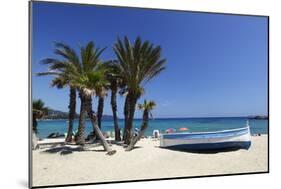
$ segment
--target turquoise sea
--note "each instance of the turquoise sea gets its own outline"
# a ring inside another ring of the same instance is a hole
[[[153,130],[156,129],[160,130],[161,133],[170,128],[178,129],[182,127],[188,128],[190,132],[218,131],[220,130],[229,129],[239,128],[245,126],[247,118],[245,117],[220,117],[216,118],[162,118],[150,120],[149,127],[145,133],[147,136],[152,135]],[[67,120],[43,120],[38,122],[38,134],[40,138],[46,138],[50,133],[57,132],[63,134],[67,131],[67,127],[68,123]],[[268,120],[258,120],[250,119],[249,122],[251,134],[257,134],[259,133],[264,134],[268,134]],[[107,120],[102,122],[102,131],[113,131],[114,129],[113,121]],[[86,122],[86,136],[92,131],[92,125],[88,119]],[[139,129],[141,122],[139,118],[134,121],[134,126]],[[124,122],[123,120],[119,120],[119,126],[123,131]],[[78,120],[75,120],[74,126],[74,130],[76,130],[78,125]]]

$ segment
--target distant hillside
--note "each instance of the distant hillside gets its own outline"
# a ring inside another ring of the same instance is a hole
[[[44,119],[68,119],[68,112],[65,112],[57,110],[49,109],[48,114],[44,116]],[[109,115],[103,115],[103,120],[113,120],[113,116]],[[79,114],[76,114],[75,118],[77,119],[79,118]]]
[[[268,116],[266,115],[257,115],[255,116],[251,116],[247,117],[250,119],[254,119],[261,120],[268,119]]]

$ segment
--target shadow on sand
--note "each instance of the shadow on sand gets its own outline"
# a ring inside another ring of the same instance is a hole
[[[118,141],[112,141],[111,144],[112,144],[123,147],[125,150],[128,146],[129,145],[122,143],[124,142]],[[135,147],[131,150],[140,149],[144,147],[140,146],[133,146]]]
[[[44,153],[49,153],[51,154],[60,153],[60,155],[66,155],[71,154],[74,152],[84,152],[88,151],[97,152],[107,152],[103,149],[93,149],[91,148],[96,148],[101,146],[103,145],[99,142],[95,141],[96,142],[87,142],[84,146],[80,146],[73,144],[69,143],[66,145],[53,145],[47,149],[41,152]],[[119,145],[121,145],[120,143]]]
[[[61,145],[53,145],[47,149],[41,152],[42,153],[48,153],[53,154],[58,153],[61,155],[66,155],[71,154],[74,152],[83,152],[87,151],[98,152],[105,152],[105,150],[103,149],[91,149],[94,148],[102,146],[102,144],[97,142],[89,143],[91,142],[87,143],[86,142],[85,146],[78,146],[73,144]],[[118,142],[112,141],[108,144],[111,146],[114,144],[115,145],[123,147],[125,150],[128,145],[127,145],[122,142]],[[134,150],[143,148],[144,147],[138,146],[136,146],[132,149]]]
[[[221,149],[205,150],[190,150],[184,149],[168,148],[161,148],[164,149],[175,151],[190,153],[203,154],[215,154],[219,153],[232,152],[240,150],[240,148],[231,148]]]
[[[60,155],[66,155],[74,153],[72,152],[77,152],[94,151],[103,151],[104,153],[104,150],[91,150],[87,147],[83,146],[85,147],[79,146],[74,147],[66,146],[58,146],[60,147],[56,147],[50,148],[46,150],[42,151],[42,153],[49,153],[53,154],[56,153],[60,153]]]
[[[110,144],[112,144],[123,147],[127,147],[128,145],[123,143],[122,141],[110,141]]]

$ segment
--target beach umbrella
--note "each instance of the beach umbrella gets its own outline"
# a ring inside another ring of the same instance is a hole
[[[186,131],[190,129],[183,127],[178,129],[180,130],[178,131]]]
[[[171,133],[175,131],[175,129],[171,128],[170,128],[166,130],[166,133]]]

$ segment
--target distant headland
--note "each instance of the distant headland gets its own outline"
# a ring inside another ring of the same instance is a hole
[[[247,118],[252,119],[264,120],[268,119],[268,116],[267,115],[258,115],[254,116],[250,116]]]

